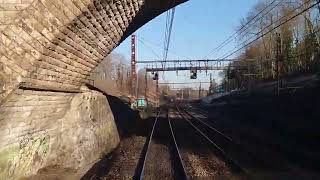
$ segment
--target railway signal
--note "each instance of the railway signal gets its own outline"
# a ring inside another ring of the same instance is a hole
[[[190,79],[197,79],[197,70],[196,69],[192,69],[191,72]]]
[[[153,80],[158,80],[159,78],[158,72],[157,71],[154,75]]]

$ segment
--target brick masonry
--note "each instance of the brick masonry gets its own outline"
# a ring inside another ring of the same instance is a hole
[[[33,0],[0,0],[0,31],[2,31],[7,25],[12,24],[15,18],[16,18],[20,11],[21,11],[26,8],[31,4]]]
[[[98,160],[100,155],[111,151],[119,141],[112,114],[106,98],[97,92],[83,91],[83,87],[94,68],[117,46],[127,37],[143,25],[169,8],[179,4],[187,0],[31,0],[0,0],[0,180],[4,177],[18,177],[36,174],[43,168],[52,166],[56,167],[69,168],[76,174],[81,174],[91,165]]]
[[[119,142],[119,137],[112,113],[107,100],[103,94],[91,90],[81,93],[70,93],[22,90],[17,90],[12,95],[5,105],[0,110],[0,179],[17,179],[33,175],[49,177],[48,174],[42,174],[42,170],[49,174],[51,169],[54,169],[53,175],[59,168],[62,172],[58,177],[52,176],[50,177],[60,179],[62,174],[69,173],[70,177],[78,179],[96,162],[106,153],[110,152],[116,148]]]
[[[86,82],[93,69],[121,42],[133,32],[144,24],[170,7],[180,3],[185,0],[169,0],[165,1],[159,0],[36,0],[32,1],[22,0],[2,0],[0,4],[2,4],[2,29],[0,33],[0,101],[4,99],[8,95],[15,89],[22,86],[43,89],[49,89],[74,91],[79,89],[82,84]],[[5,15],[9,9],[15,9],[14,13]]]

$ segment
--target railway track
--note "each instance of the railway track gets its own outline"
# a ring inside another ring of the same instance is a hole
[[[288,170],[288,167],[286,168],[281,167],[276,164],[272,162],[270,162],[266,159],[259,157],[256,152],[252,151],[252,149],[249,149],[241,144],[236,140],[233,139],[229,136],[224,133],[221,132],[211,124],[213,123],[209,121],[209,117],[203,118],[205,119],[199,118],[193,113],[193,110],[195,110],[196,114],[200,112],[201,115],[204,116],[201,112],[205,111],[198,108],[197,108],[188,109],[188,110],[184,112],[187,112],[192,118],[192,119],[197,121],[200,122],[220,135],[225,137],[225,139],[229,140],[231,144],[233,144],[234,147],[240,150],[240,152],[245,152],[251,160],[255,162],[259,162],[259,166],[257,167],[266,168],[274,171],[284,171]]]
[[[201,130],[205,125],[207,130],[203,130],[201,131],[210,137],[214,137],[213,139],[215,143],[225,151],[229,157],[237,160],[238,164],[244,168],[249,176],[254,179],[279,173],[280,174],[286,172],[291,172],[298,176],[300,170],[296,167],[291,165],[284,161],[280,161],[280,164],[272,160],[267,156],[260,154],[260,152],[253,148],[249,148],[249,147],[240,143],[237,138],[233,139],[224,134],[214,127],[214,121],[210,121],[209,118],[203,118],[196,115],[198,114],[202,115],[203,110],[196,108],[191,107],[182,111],[192,118],[192,123],[196,126],[200,126]],[[275,144],[272,142],[265,141],[263,142],[271,147],[276,146],[280,146]],[[211,128],[211,132],[207,131]],[[238,151],[234,151],[235,148]]]
[[[201,115],[207,118],[209,113],[209,112],[195,107],[191,107],[189,108],[195,111]]]
[[[148,164],[156,163],[154,162],[158,160],[156,159],[152,159],[150,155],[157,156],[159,155],[151,154],[151,151],[155,151],[156,146],[155,145],[154,140],[156,136],[162,136],[156,134],[160,132],[158,128],[159,128],[161,122],[161,120],[163,124],[163,120],[167,121],[166,124],[168,131],[165,131],[166,134],[165,137],[167,139],[168,151],[170,151],[166,153],[170,154],[170,162],[165,162],[168,163],[166,166],[171,167],[172,178],[175,179],[188,179],[188,178],[183,161],[181,157],[177,143],[175,138],[175,134],[172,127],[168,113],[167,111],[166,113],[166,117],[164,118],[160,118],[161,112],[162,111],[159,111],[155,119],[149,136],[147,140],[147,144],[145,147],[144,152],[142,156],[142,160],[141,167],[137,167],[138,171],[135,176],[134,179],[139,179],[141,180],[145,178],[149,172],[146,172],[148,168]],[[153,169],[154,171],[158,171],[159,170]],[[164,132],[162,128],[161,130],[163,132]],[[158,178],[160,177],[155,177]]]
[[[279,170],[276,164],[271,164],[267,162],[263,159],[257,157],[249,150],[245,148],[235,141],[230,137],[209,124],[205,121],[197,117],[192,113],[188,110],[180,109],[178,106],[177,109],[180,114],[199,134],[201,136],[209,143],[210,143],[215,150],[225,159],[227,163],[239,170],[246,176],[249,177],[254,178],[259,176],[260,170],[268,169],[272,171],[275,170]]]
[[[181,153],[180,153],[174,130],[173,125],[172,126],[168,111],[163,111],[158,113],[153,123],[152,128],[141,157],[141,165],[138,165],[134,179],[160,179],[164,177],[167,179],[189,179],[188,172],[185,167]],[[179,116],[187,122],[199,136],[199,140],[207,144],[215,155],[219,156],[231,169],[242,177],[255,178],[257,170],[262,169],[266,169],[267,166],[263,160],[257,158],[230,137],[211,125],[203,119],[197,117],[188,109],[183,109],[179,107],[176,107]],[[167,168],[165,171],[157,166],[158,161],[163,161],[159,163],[163,165]],[[159,151],[159,144],[162,144],[163,148]],[[160,117],[164,115],[165,113],[165,117]]]
[[[204,117],[202,118],[209,118],[209,112],[195,107],[190,106],[189,105],[188,110],[193,111],[194,111],[198,114],[202,116]]]
[[[194,117],[188,112],[179,108],[180,107],[176,107],[177,110],[183,119],[185,119],[194,130],[202,137],[206,140],[206,142],[210,144],[216,151],[226,162],[228,164],[235,170],[240,172],[244,174],[244,175],[248,175],[250,174],[248,170],[242,166],[241,167],[240,163],[231,156],[228,153],[217,141],[217,137],[213,138],[213,135],[208,132],[214,132],[214,133],[226,141],[232,142],[232,139],[206,123],[197,118],[198,123],[191,120],[196,117]]]

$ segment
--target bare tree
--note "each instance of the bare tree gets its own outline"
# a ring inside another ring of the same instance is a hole
[[[275,78],[275,59],[278,58],[276,55],[277,39],[276,33],[281,35],[281,52],[280,56],[283,61],[282,66],[282,71],[283,75],[288,75],[300,72],[319,70],[320,65],[319,60],[320,56],[319,49],[319,24],[320,6],[317,6],[305,12],[293,19],[290,18],[310,7],[316,1],[304,0],[286,0],[281,2],[279,0],[274,3],[279,5],[267,7],[271,1],[269,0],[260,0],[239,23],[237,41],[240,47],[254,39],[261,37],[258,40],[246,47],[246,49],[237,56],[243,61],[241,67],[245,66],[250,67],[250,69],[242,68],[241,70],[237,70],[237,74],[233,80],[225,80],[224,83],[235,84],[237,86],[241,86],[247,82],[244,76],[246,73],[257,74],[256,79],[262,80]],[[256,63],[244,62],[248,59],[254,59]],[[264,9],[266,10],[258,16],[256,15]],[[280,25],[282,25],[279,28],[273,29]],[[288,19],[292,19],[291,20],[287,22]]]

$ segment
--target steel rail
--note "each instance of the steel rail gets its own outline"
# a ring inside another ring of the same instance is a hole
[[[177,105],[176,108],[180,114],[195,130],[199,133],[212,145],[220,152],[222,156],[236,167],[243,172],[248,175],[250,174],[249,171],[244,168],[235,160],[226,153],[227,152],[223,150],[223,148],[218,145],[212,140],[203,132],[195,125],[185,116],[186,114],[187,113],[183,113]],[[190,114],[189,117],[191,117]]]
[[[232,138],[224,134],[220,131],[214,127],[213,127],[207,123],[200,119],[194,115],[187,111],[185,111],[185,113],[192,117],[192,118],[196,120],[210,129],[214,131],[230,141],[233,142]]]
[[[202,113],[203,114],[208,114],[208,111],[203,110],[198,108],[192,108],[196,110],[197,110],[197,111]]]
[[[170,130],[172,137],[172,141],[173,139],[175,153],[179,160],[180,171],[181,171],[180,177],[184,179],[188,179],[187,172],[184,164],[182,159],[181,152],[180,154],[176,139],[174,133],[170,119],[169,115],[168,113],[168,118],[167,118],[170,129]]]
[[[208,112],[204,110],[198,108],[190,107],[189,110],[194,110],[198,112],[196,113],[198,113],[206,118],[208,118]]]
[[[257,158],[253,152],[242,146],[239,142],[235,141],[231,138],[219,131],[218,129],[214,128],[207,123],[200,119],[196,117],[195,116],[195,115],[188,111],[184,110],[185,114],[189,115],[191,118],[196,120],[202,124],[202,125],[206,126],[215,132],[222,136],[230,142],[228,143],[232,143],[232,144],[237,146],[238,148],[247,153],[250,157],[256,161],[259,161],[261,165],[262,164],[266,165],[268,164],[264,159],[258,158]],[[199,108],[198,110],[200,110]]]
[[[157,115],[154,122],[151,133],[150,134],[148,143],[146,153],[144,157],[143,158],[143,163],[139,178],[141,180],[143,180],[145,167],[147,159],[150,146],[151,145],[152,139],[156,125],[161,112],[161,110],[160,110]]]
[[[173,148],[175,156],[177,157],[179,161],[177,162],[179,165],[180,178],[187,180],[188,178],[186,171],[185,166],[182,159],[175,137],[173,129],[168,115],[168,118],[167,118],[170,129],[173,145],[174,148]],[[155,119],[151,132],[149,136],[148,143],[146,150],[146,152],[143,158],[143,163],[139,178],[141,180],[145,179],[144,178],[144,173],[147,162],[148,154],[149,156],[149,151],[154,134],[161,111],[159,111]]]

